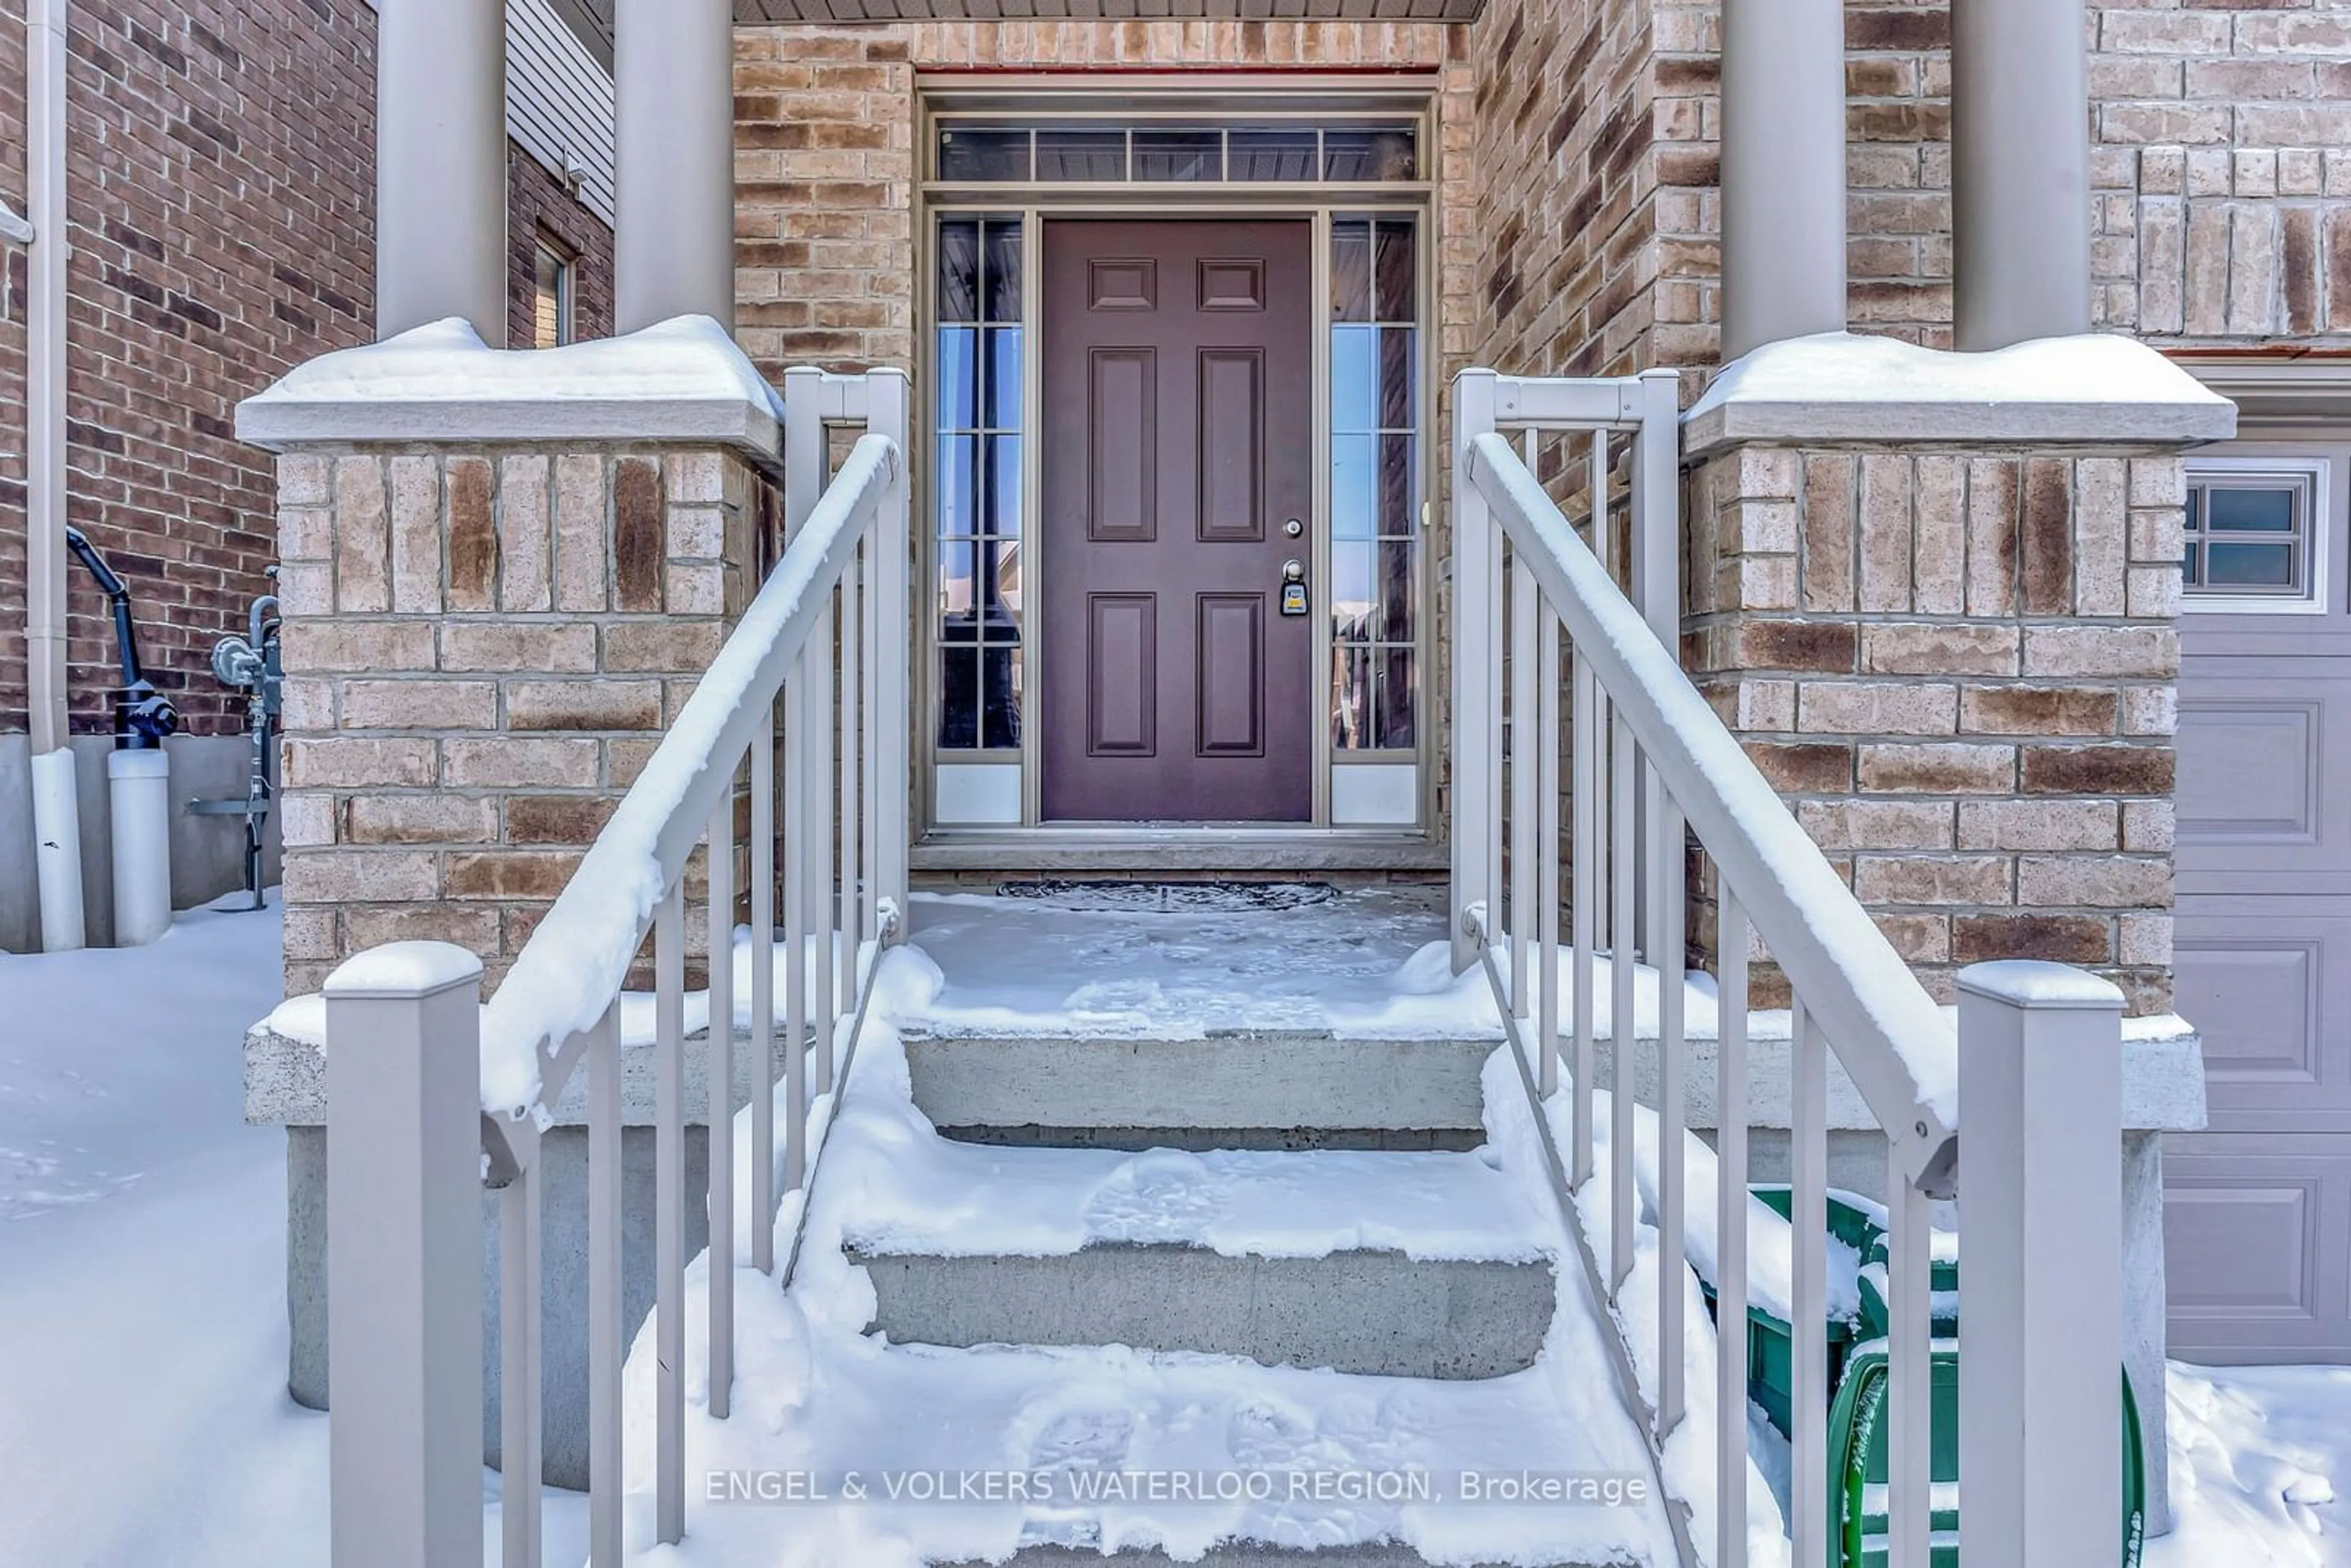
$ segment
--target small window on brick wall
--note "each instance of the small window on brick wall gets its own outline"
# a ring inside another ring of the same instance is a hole
[[[577,262],[570,253],[542,236],[535,246],[535,274],[533,312],[533,347],[546,349],[571,343],[575,339],[575,288]]]
[[[2325,528],[2327,465],[2321,459],[2210,459],[2189,466],[2182,580],[2188,607],[2198,611],[2261,613],[2322,613],[2327,606]]]

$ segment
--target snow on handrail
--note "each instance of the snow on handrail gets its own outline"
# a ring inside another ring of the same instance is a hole
[[[493,1115],[521,1116],[559,1094],[572,1059],[560,1054],[566,1041],[594,1026],[620,990],[663,896],[682,872],[758,727],[815,628],[902,461],[895,441],[868,433],[854,447],[522,952],[482,1014],[483,1109]]]
[[[1653,631],[1579,538],[1504,435],[1487,432],[1470,441],[1465,476],[1477,486],[1621,716],[1829,1041],[1888,1137],[1907,1175],[1923,1192],[1947,1194],[1955,1177],[1959,1055],[1951,1025]]]

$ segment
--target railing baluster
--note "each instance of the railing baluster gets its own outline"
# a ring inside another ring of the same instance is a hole
[[[841,664],[839,675],[841,746],[839,799],[841,880],[839,904],[840,941],[836,993],[842,1010],[853,1009],[856,1000],[859,944],[863,929],[861,915],[861,802],[862,737],[860,729],[860,694],[862,689],[862,616],[856,560],[852,559],[841,583]]]
[[[538,1568],[541,1553],[542,1390],[540,1334],[541,1300],[542,1171],[534,1157],[500,1193],[500,1446],[502,1552],[505,1568]]]
[[[620,1568],[622,1546],[622,1377],[625,1354],[622,1271],[623,1176],[619,1003],[615,998],[595,1027],[586,1048],[588,1147],[587,1231],[590,1568]]]
[[[1547,1099],[1557,1088],[1560,1036],[1561,844],[1559,795],[1561,668],[1560,623],[1548,603],[1538,603],[1536,789],[1538,803],[1537,905],[1540,938],[1541,1015],[1538,1035],[1541,1051],[1539,1076],[1540,1092]]]
[[[1635,899],[1638,863],[1635,850],[1635,770],[1638,760],[1629,730],[1621,717],[1614,720],[1611,761],[1614,776],[1610,793],[1613,883],[1611,929],[1612,1175],[1611,1258],[1610,1288],[1613,1300],[1632,1270],[1634,1258],[1636,1202],[1634,1170],[1637,1037],[1635,992]]]
[[[1792,1540],[1795,1564],[1828,1563],[1828,1380],[1826,1334],[1826,1045],[1818,1025],[1799,998],[1792,1004],[1791,1183],[1792,1349]]]
[[[735,1270],[733,1101],[734,1097],[733,915],[734,900],[735,798],[730,787],[712,813],[707,832],[707,925],[708,1020],[705,1035],[705,1069],[708,1094],[706,1145],[709,1259],[707,1281],[708,1410],[713,1418],[726,1419],[730,1410],[734,1356],[734,1277]]]
[[[666,1544],[682,1540],[684,1527],[684,1215],[685,1211],[684,1041],[684,889],[682,877],[664,894],[655,916],[656,1019],[655,1099],[656,1103],[656,1540]]]
[[[1931,1340],[1932,1331],[1930,1206],[1889,1151],[1886,1304],[1889,1317],[1887,1427],[1888,1568],[1929,1568],[1932,1528],[1931,1405]]]
[[[1657,973],[1659,991],[1657,1221],[1660,1260],[1658,1316],[1660,1344],[1679,1345],[1683,1341],[1685,1296],[1681,1263],[1686,1254],[1685,1198],[1686,1062],[1684,1054],[1685,965],[1684,830],[1681,817],[1654,768],[1646,770],[1651,832],[1651,921],[1655,933],[1652,963]],[[1679,1354],[1661,1355],[1656,1431],[1661,1441],[1680,1423],[1685,1406],[1685,1365]]]
[[[750,1033],[753,1058],[751,1190],[749,1195],[753,1266],[763,1273],[774,1272],[773,1235],[776,1212],[774,1096],[774,1001],[776,833],[775,827],[775,735],[773,700],[764,703],[752,747],[750,774]]]
[[[1746,914],[1729,884],[1719,883],[1718,939],[1719,994],[1716,1231],[1717,1346],[1717,1533],[1714,1568],[1745,1568],[1747,1520],[1749,1314],[1747,1207],[1749,1095],[1748,1042],[1749,938]]]
[[[1597,904],[1601,895],[1598,798],[1600,768],[1595,683],[1587,661],[1572,647],[1569,653],[1574,674],[1572,722],[1573,749],[1572,934],[1576,976],[1573,1004],[1573,1130],[1571,1157],[1571,1182],[1579,1190],[1591,1176],[1593,1163],[1593,1078],[1594,1060],[1594,986],[1597,977]]]
[[[1484,733],[1497,747],[1504,733],[1506,689],[1502,674],[1504,663],[1505,562],[1499,538],[1486,555],[1484,599],[1491,612],[1479,629],[1480,653],[1495,674],[1485,683]],[[1486,773],[1482,806],[1488,826],[1483,849],[1483,884],[1487,890],[1489,933],[1503,920],[1504,860],[1504,780],[1499,754]]]
[[[1612,755],[1614,727],[1611,722],[1612,702],[1594,671],[1589,676],[1594,698],[1595,787],[1594,791],[1594,884],[1604,898],[1610,884],[1611,845],[1609,825],[1614,821],[1608,807],[1613,782]],[[1609,434],[1604,431],[1595,431],[1592,457],[1592,549],[1604,573],[1612,559],[1607,500]],[[1604,928],[1609,911],[1595,909],[1595,924]],[[1600,938],[1614,946],[1614,936]]]
[[[1515,553],[1509,568],[1510,669],[1509,682],[1509,784],[1510,818],[1509,834],[1509,942],[1511,1013],[1519,1020],[1529,1017],[1531,992],[1529,942],[1534,922],[1536,838],[1535,689],[1537,679],[1535,647],[1536,592],[1531,570]]]
[[[807,1156],[809,977],[806,841],[809,708],[807,660],[797,663],[784,686],[782,890],[784,928],[786,1106],[786,1191],[799,1191],[805,1180]]]
[[[884,655],[880,632],[887,612],[879,591],[876,545],[871,535],[861,546],[857,565],[863,580],[861,596],[862,657],[860,685],[856,695],[863,739],[861,757],[862,839],[859,856],[860,916],[856,931],[860,941],[875,938],[879,935],[878,904],[883,894],[880,884],[879,843],[884,815],[880,786],[879,762],[883,748],[878,693],[878,666]]]
[[[808,802],[802,844],[807,860],[810,937],[812,944],[810,1014],[815,1035],[815,1090],[820,1095],[831,1089],[834,1062],[833,1028],[838,1013],[831,942],[834,915],[835,812],[834,809],[835,643],[836,614],[830,602],[819,619],[808,656],[810,721],[806,737],[809,751],[807,779]]]

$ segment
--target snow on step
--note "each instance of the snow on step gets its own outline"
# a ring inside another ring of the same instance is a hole
[[[1566,1240],[1530,1166],[1461,1155],[1161,1157],[949,1145],[911,1106],[904,1049],[893,1029],[871,1020],[831,1141],[820,1159],[798,1275],[787,1291],[746,1267],[737,1272],[737,1357],[730,1420],[707,1420],[706,1255],[688,1273],[688,1522],[684,1543],[653,1553],[665,1564],[889,1568],[961,1562],[1188,1561],[1265,1562],[1262,1548],[1296,1552],[1299,1562],[1647,1567],[1672,1561],[1669,1528],[1648,1484],[1644,1442],[1607,1378],[1596,1312],[1574,1270],[1562,1271],[1536,1361],[1523,1372],[1469,1382],[1375,1376],[1111,1345],[948,1348],[895,1343],[864,1332],[877,1306],[872,1277],[843,1249],[853,1227],[930,1244],[1082,1251],[1108,1233],[1180,1239],[1207,1258],[1258,1246],[1327,1257],[1365,1237],[1548,1272]],[[1528,1474],[1590,1479],[1614,1503],[1467,1501],[1463,1487]],[[641,1339],[625,1376],[630,1427],[650,1428],[655,1366],[650,1338]],[[650,1490],[650,1442],[632,1441],[630,1490]],[[651,1549],[649,1521],[632,1511],[632,1549]],[[789,1204],[777,1227],[780,1257],[795,1220]],[[765,1490],[774,1506],[726,1499]],[[1341,1173],[1359,1180],[1343,1207]]]
[[[1557,1223],[1545,1218],[1522,1182],[1476,1155],[1434,1152],[1123,1152],[1081,1148],[1011,1148],[956,1143],[936,1137],[911,1105],[851,1101],[825,1152],[827,1181],[841,1180],[843,1239],[861,1252],[1051,1257],[1105,1243],[1192,1246],[1231,1257],[1319,1258],[1347,1249],[1394,1249],[1414,1259],[1525,1262],[1553,1257]]]
[[[841,1241],[868,1270],[877,1297],[874,1324],[893,1339],[941,1345],[1106,1343],[1249,1356],[1262,1362],[1416,1376],[1490,1377],[1531,1365],[1552,1315],[1558,1228],[1523,1183],[1477,1155],[1449,1153],[1149,1151],[980,1146],[942,1139],[904,1097],[852,1096],[831,1133],[821,1179],[839,1194]]]

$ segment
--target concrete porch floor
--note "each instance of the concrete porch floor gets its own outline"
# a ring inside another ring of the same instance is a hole
[[[936,967],[930,995],[896,985],[889,1008],[909,1038],[1005,1037],[1162,1040],[1253,1036],[1380,1038],[1499,1037],[1490,1022],[1478,1022],[1483,978],[1454,976],[1442,950],[1448,938],[1443,886],[1407,884],[1342,889],[1326,883],[1011,883],[999,894],[914,893],[909,939]]]

